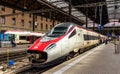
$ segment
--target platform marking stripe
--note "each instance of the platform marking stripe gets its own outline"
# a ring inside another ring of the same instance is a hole
[[[85,55],[78,59],[69,64],[65,66],[59,70],[53,73],[54,74],[61,74],[76,64],[91,54],[97,50],[99,49],[97,48],[95,49],[92,51],[91,51]],[[100,48],[100,47],[99,46],[99,48]]]

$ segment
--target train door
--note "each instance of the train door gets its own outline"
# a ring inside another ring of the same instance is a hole
[[[69,46],[68,41],[69,40],[64,40],[64,42],[61,42],[61,51],[60,55],[63,55],[67,53],[68,51]]]
[[[77,33],[75,28],[68,37],[69,47],[68,46],[68,51],[72,51],[75,47],[76,45],[75,41],[76,43],[76,35]]]
[[[76,36],[77,34],[76,38],[76,42],[75,43],[77,48],[82,48],[83,44],[84,44],[83,31],[80,29],[76,29],[77,32]]]
[[[29,36],[29,40],[31,44],[32,42],[32,36]]]

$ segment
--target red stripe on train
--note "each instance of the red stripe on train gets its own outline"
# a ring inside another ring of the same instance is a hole
[[[45,51],[45,50],[49,45],[53,43],[57,43],[58,41],[62,39],[71,32],[74,28],[73,26],[73,29],[72,29],[66,34],[53,40],[52,40],[45,42],[40,42],[41,39],[36,40],[36,41],[32,46],[28,48],[28,50],[32,50]]]

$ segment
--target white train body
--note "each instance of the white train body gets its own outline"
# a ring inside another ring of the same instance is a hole
[[[76,53],[81,51],[83,49],[87,47],[88,47],[99,44],[99,38],[100,36],[104,38],[106,38],[106,36],[104,36],[98,33],[94,32],[90,30],[88,30],[72,23],[68,23],[70,22],[66,23],[62,23],[53,27],[53,29],[40,39],[36,40],[36,41],[32,46],[28,48],[28,52],[30,55],[30,59],[34,64],[34,62],[41,63],[45,63],[50,62],[54,60],[63,56],[65,56],[71,53],[72,52]]]

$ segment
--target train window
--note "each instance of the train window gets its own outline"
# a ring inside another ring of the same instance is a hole
[[[64,35],[67,31],[68,28],[66,27],[56,27],[52,30],[50,30],[52,31],[48,33],[47,36],[52,37],[58,37]]]
[[[69,38],[73,37],[76,33],[76,30],[75,30],[70,34]]]
[[[20,40],[26,40],[26,36],[20,36]]]
[[[29,41],[30,40],[28,35],[27,37],[26,35],[26,40]]]
[[[88,35],[85,35],[84,33],[84,40],[88,40]]]
[[[97,40],[99,38],[96,36],[88,35],[84,35],[84,40]]]
[[[15,39],[15,35],[14,34],[10,34],[8,35],[9,37],[9,42],[11,39]]]

